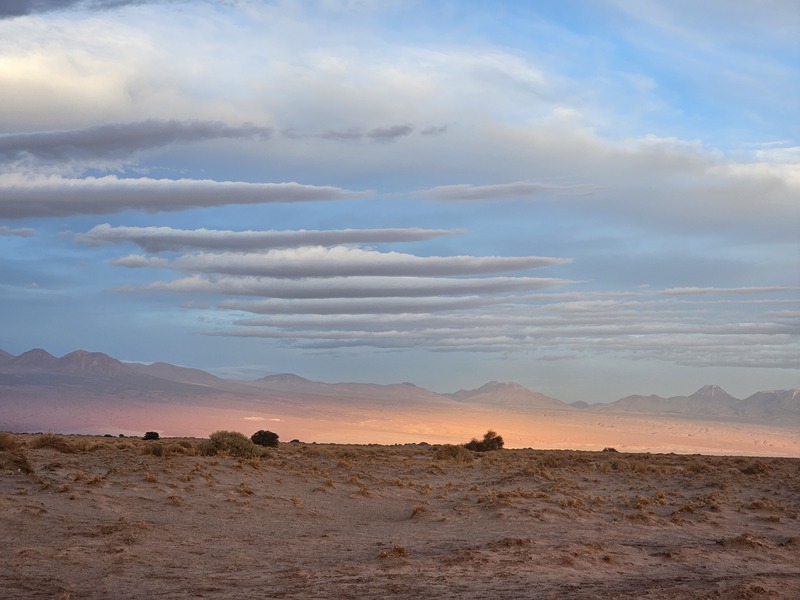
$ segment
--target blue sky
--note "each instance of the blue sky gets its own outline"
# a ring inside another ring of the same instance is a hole
[[[124,360],[173,362],[239,378],[287,371],[326,381],[412,382],[441,392],[478,386],[490,379],[513,380],[563,400],[609,401],[628,393],[685,394],[711,382],[742,398],[758,390],[798,387],[800,315],[800,50],[793,35],[800,27],[800,9],[795,2],[608,0],[564,2],[219,1],[19,0],[0,10],[0,347],[15,354],[39,346],[59,355],[78,348],[105,352]]]

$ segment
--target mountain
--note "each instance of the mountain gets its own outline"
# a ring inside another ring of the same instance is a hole
[[[314,431],[330,439],[340,431],[359,431],[369,441],[367,430],[381,436],[386,432],[411,431],[420,436],[456,435],[454,422],[469,422],[469,435],[477,435],[481,427],[523,427],[528,431],[545,418],[577,420],[604,419],[604,415],[673,419],[768,424],[784,428],[800,425],[800,390],[761,391],[741,401],[714,385],[705,386],[689,396],[628,396],[610,404],[565,403],[511,382],[491,381],[478,388],[441,395],[413,384],[325,383],[289,373],[272,374],[250,382],[222,379],[204,371],[161,362],[150,364],[128,363],[99,352],[77,350],[58,358],[39,348],[15,356],[0,350],[0,429],[23,431],[54,429],[82,432],[110,430],[127,431],[154,430],[150,423],[154,418],[184,432],[185,422],[192,422],[193,431],[220,430],[219,418],[227,414],[229,426],[246,430],[261,421],[293,422],[302,431]]]
[[[789,390],[778,390],[758,392],[741,401],[737,405],[739,415],[749,419],[758,420],[783,420],[788,424],[794,423],[800,428],[800,389],[791,389]]]
[[[382,404],[402,403],[407,405],[420,403],[430,405],[440,404],[444,401],[450,402],[449,398],[409,383],[389,384],[349,383],[331,383],[312,381],[291,373],[272,375],[250,382],[250,385],[262,390],[287,396],[298,395],[309,397],[345,399],[352,402]]]
[[[64,373],[110,377],[123,373],[130,373],[130,368],[120,361],[100,352],[89,352],[82,350],[76,350],[56,360],[52,367],[53,370]]]
[[[138,373],[170,381],[207,386],[223,385],[226,381],[207,372],[198,369],[182,367],[163,362],[158,362],[149,365],[137,363],[130,363],[126,366],[131,370]]]
[[[573,410],[569,405],[560,401],[530,390],[514,382],[505,382],[491,381],[478,388],[471,390],[460,390],[447,396],[462,403],[479,404],[510,408],[535,408],[562,409]]]
[[[309,380],[300,376],[290,373],[280,373],[282,374],[268,375],[255,381],[261,382],[267,385],[275,384],[280,385],[288,385],[307,384],[314,383]]]
[[[739,419],[757,422],[779,422],[783,420],[800,425],[800,394],[797,389],[762,392],[758,392],[743,400],[738,399],[726,392],[719,385],[707,385],[688,396],[676,396],[665,398],[655,395],[631,395],[611,403],[590,405],[589,410],[602,413],[625,412],[630,413],[676,415],[697,418],[724,419]]]
[[[54,356],[42,349],[36,348],[19,355],[6,362],[3,366],[15,369],[25,370],[34,369],[38,369],[45,370],[54,367],[58,359]]]

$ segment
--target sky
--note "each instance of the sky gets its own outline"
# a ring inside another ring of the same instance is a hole
[[[323,381],[410,382],[442,393],[477,387],[490,380],[510,380],[564,401],[608,402],[630,393],[680,395],[712,383],[741,398],[761,390],[800,387],[800,49],[800,7],[795,0],[589,0],[525,2],[349,0],[274,1],[237,0],[10,0],[0,8],[0,347],[14,355],[39,346],[59,356],[79,348],[146,363],[164,361],[244,380],[286,371]]]

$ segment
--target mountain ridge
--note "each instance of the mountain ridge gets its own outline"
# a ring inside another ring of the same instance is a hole
[[[15,356],[0,349],[0,402],[3,396],[3,386],[45,386],[52,390],[67,386],[76,393],[83,389],[86,395],[118,394],[146,394],[163,402],[181,398],[186,403],[203,396],[235,395],[250,398],[266,396],[299,402],[303,396],[355,402],[359,405],[405,403],[416,405],[469,405],[511,410],[556,410],[607,413],[624,413],[685,416],[715,419],[780,420],[800,418],[800,389],[759,391],[743,399],[734,398],[718,385],[706,385],[687,396],[629,395],[613,402],[591,404],[581,401],[568,404],[511,381],[490,381],[477,388],[449,393],[437,393],[407,382],[390,384],[356,383],[333,383],[313,381],[292,373],[280,373],[246,381],[224,379],[202,370],[159,362],[149,364],[124,362],[103,353],[79,350],[57,357],[39,347]]]

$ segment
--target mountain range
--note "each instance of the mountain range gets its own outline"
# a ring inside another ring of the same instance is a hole
[[[540,413],[551,411],[579,414],[614,415],[645,415],[800,427],[800,389],[761,391],[741,400],[710,384],[687,396],[630,395],[610,403],[577,402],[568,404],[512,382],[491,381],[478,388],[441,394],[407,383],[384,385],[364,383],[332,383],[312,381],[288,372],[247,381],[223,379],[202,370],[177,366],[162,362],[150,364],[124,362],[102,353],[78,350],[57,358],[39,347],[16,356],[0,349],[0,429],[39,430],[53,427],[55,415],[74,428],[77,423],[125,427],[125,415],[136,407],[142,411],[173,412],[176,420],[191,407],[208,416],[233,409],[249,416],[240,417],[254,421],[270,419],[262,414],[279,414],[284,418],[313,420],[318,424],[325,419],[385,427],[389,422],[420,418],[419,414],[445,416],[460,411],[477,415]],[[99,418],[102,413],[117,415],[113,420]]]

